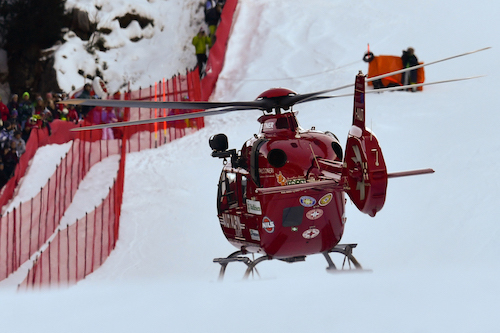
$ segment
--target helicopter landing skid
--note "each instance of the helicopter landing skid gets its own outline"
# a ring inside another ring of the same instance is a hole
[[[249,252],[241,251],[236,251],[228,256],[227,258],[216,258],[212,261],[221,265],[221,269],[219,275],[218,280],[221,281],[223,280],[226,268],[229,263],[234,262],[242,262],[247,265],[247,269],[243,278],[246,279],[255,271],[260,278],[260,275],[255,267],[259,263],[266,260],[271,260],[272,258],[266,255],[253,260],[245,256]]]
[[[352,250],[358,245],[356,244],[338,244],[332,249],[328,251],[322,253],[324,256],[329,266],[325,269],[330,273],[345,272],[367,272],[372,270],[363,269],[361,265],[352,254]],[[344,257],[341,268],[337,268],[330,256],[330,253],[339,253],[345,256]]]
[[[322,253],[324,256],[328,264],[327,271],[332,273],[340,272],[357,271],[355,272],[365,271],[356,259],[352,254],[352,249],[358,245],[356,244],[339,244],[330,250]],[[251,259],[246,256],[248,252],[239,250],[224,258],[217,258],[213,259],[213,262],[221,264],[221,268],[218,279],[219,281],[223,280],[227,266],[230,262],[242,262],[247,265],[247,268],[244,275],[244,279],[246,279],[255,272],[260,278],[260,275],[256,268],[256,265],[264,261],[273,259],[271,256],[265,255],[256,259]],[[341,268],[337,268],[330,256],[330,253],[339,253],[345,256]],[[305,261],[306,256],[297,256],[299,257],[281,258],[279,260],[290,263],[302,261]]]

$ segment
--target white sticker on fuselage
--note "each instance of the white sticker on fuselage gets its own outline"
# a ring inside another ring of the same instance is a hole
[[[262,215],[262,210],[261,206],[260,201],[256,201],[248,199],[246,200],[247,208],[247,212],[251,214]]]

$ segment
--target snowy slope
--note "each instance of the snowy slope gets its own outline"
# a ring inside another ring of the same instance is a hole
[[[500,5],[487,1],[421,1],[419,5],[393,0],[374,3],[370,1],[311,0],[307,2],[295,0],[240,0],[223,70],[213,99],[218,100],[251,100],[268,87],[283,86],[304,93],[353,82],[355,73],[368,67],[360,60],[368,42],[374,54],[399,54],[410,45],[415,48],[419,60],[426,62],[492,45],[492,50],[425,68],[427,82],[488,73],[484,79],[428,87],[421,93],[387,93],[366,95],[368,122],[378,137],[390,172],[431,166],[437,172],[432,175],[390,180],[385,208],[373,219],[364,215],[348,204],[346,231],[343,242],[359,243],[354,255],[373,273],[329,275],[323,270],[327,265],[321,256],[310,256],[305,263],[265,262],[258,266],[263,279],[241,282],[242,266],[229,267],[225,283],[216,283],[218,268],[211,259],[229,254],[235,249],[225,241],[216,218],[215,195],[221,162],[209,156],[208,137],[225,131],[231,147],[237,148],[258,129],[256,110],[207,119],[206,129],[160,148],[128,155],[120,241],[105,265],[78,285],[68,290],[12,295],[5,291],[2,314],[10,331],[70,331],[171,332],[247,332],[264,331],[285,332],[447,332],[496,331],[499,325],[498,315],[500,231],[496,216],[500,141],[496,129],[500,117],[491,100],[498,89],[498,66],[491,66],[499,54],[497,15]],[[340,139],[346,135],[351,122],[352,98],[345,98],[299,105],[299,120],[302,126],[334,131]],[[20,322],[27,315],[32,320]]]
[[[84,78],[81,73],[93,77],[99,73],[106,83],[110,92],[123,91],[130,89],[135,90],[141,87],[146,87],[163,78],[168,78],[196,65],[196,59],[191,40],[203,22],[203,4],[197,0],[176,0],[162,1],[140,0],[117,0],[113,1],[91,0],[68,0],[65,5],[68,12],[75,8],[87,12],[91,23],[97,23],[97,31],[109,31],[109,33],[96,33],[86,42],[70,31],[64,37],[65,43],[55,49],[55,66],[58,82],[61,89],[67,92],[80,88],[89,80]],[[142,28],[136,19],[127,26],[121,27],[118,19],[128,14],[136,15],[151,22]],[[89,45],[95,44],[101,37],[108,52],[96,50],[88,51]]]

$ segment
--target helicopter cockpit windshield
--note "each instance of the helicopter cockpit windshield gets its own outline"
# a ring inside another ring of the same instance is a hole
[[[258,119],[261,124],[260,132],[266,134],[285,134],[289,133],[294,134],[298,127],[298,123],[293,112],[289,112],[283,114],[267,116],[263,116]]]

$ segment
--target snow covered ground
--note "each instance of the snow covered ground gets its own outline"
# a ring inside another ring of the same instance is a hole
[[[109,33],[96,33],[87,41],[82,40],[70,31],[64,37],[65,43],[56,49],[55,66],[59,85],[62,90],[68,92],[81,87],[89,81],[82,74],[93,77],[99,73],[112,93],[129,89],[135,90],[141,87],[148,87],[164,77],[167,79],[196,65],[196,59],[191,41],[203,21],[203,1],[195,0],[171,0],[165,1],[137,0],[66,0],[67,11],[76,8],[87,12],[92,23],[97,23],[97,31],[109,31]],[[151,22],[143,27],[134,19],[127,27],[121,27],[118,18],[124,17],[126,13],[138,16]],[[88,52],[89,47],[96,44],[100,38],[104,41],[104,46],[108,49],[105,53],[95,48]]]
[[[219,268],[211,259],[227,255],[234,250],[220,231],[215,208],[216,186],[222,162],[210,157],[208,137],[221,131],[228,135],[231,148],[240,148],[242,143],[258,130],[257,110],[206,119],[207,128],[158,149],[128,155],[120,237],[116,250],[98,271],[70,289],[16,294],[4,287],[0,315],[5,332],[104,332],[249,332],[262,331],[285,332],[496,332],[500,324],[496,310],[500,307],[500,227],[497,216],[500,158],[497,125],[500,119],[494,99],[497,94],[499,71],[493,60],[499,58],[498,22],[499,4],[488,1],[422,1],[417,5],[397,0],[347,2],[338,0],[240,0],[223,70],[213,100],[251,100],[270,87],[283,86],[305,94],[353,82],[358,70],[368,70],[361,60],[368,42],[373,53],[398,55],[409,46],[413,46],[420,61],[427,62],[492,45],[493,49],[426,68],[426,82],[484,74],[488,77],[457,83],[426,87],[422,93],[397,92],[366,95],[368,124],[378,136],[390,172],[429,167],[435,168],[436,174],[390,180],[385,208],[374,218],[363,215],[348,203],[346,232],[342,242],[357,243],[356,258],[373,273],[328,275],[325,271],[326,263],[321,256],[310,256],[302,263],[263,262],[258,269],[263,279],[242,281],[243,266],[229,267],[224,283],[216,282]],[[352,97],[302,104],[297,108],[302,126],[332,131],[344,139],[351,123]]]

